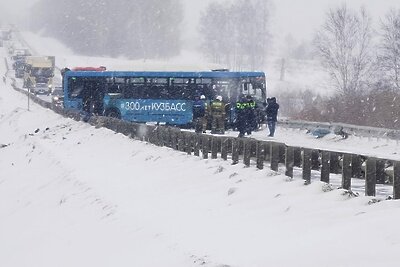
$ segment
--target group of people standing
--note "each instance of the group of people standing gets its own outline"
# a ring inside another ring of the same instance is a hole
[[[210,119],[211,123],[211,134],[225,134],[225,128],[226,106],[221,96],[217,96],[209,103],[204,95],[196,95],[193,104],[193,120],[196,133],[206,133],[208,122]],[[241,95],[235,105],[236,119],[236,126],[239,132],[238,137],[244,137],[245,134],[251,135],[252,131],[256,130],[258,126],[257,118],[256,103],[250,95]],[[264,112],[266,115],[266,119],[269,131],[269,137],[273,137],[275,133],[275,129],[277,120],[277,116],[279,108],[279,105],[276,101],[276,97],[267,98],[267,102],[264,105]]]
[[[198,133],[206,133],[209,117],[211,120],[211,134],[225,134],[225,118],[226,116],[225,105],[222,100],[222,96],[217,96],[214,100],[210,102],[210,104],[206,101],[206,97],[203,95],[199,96],[195,96],[195,99],[193,103],[193,119],[195,127],[195,131]]]

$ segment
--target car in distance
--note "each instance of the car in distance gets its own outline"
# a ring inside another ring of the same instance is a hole
[[[64,97],[62,87],[55,87],[51,94],[51,98],[52,106],[55,107],[63,107],[63,99]]]
[[[35,95],[50,95],[51,93],[51,86],[50,86],[46,83],[37,83],[36,86],[30,89],[31,93],[33,93]]]

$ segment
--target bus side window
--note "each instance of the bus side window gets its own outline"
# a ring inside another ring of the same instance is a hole
[[[163,86],[160,91],[160,98],[163,99],[169,99],[171,98],[170,95],[169,89],[167,85],[165,86]]]
[[[134,98],[135,88],[134,84],[129,84],[125,90],[124,91],[124,98]]]

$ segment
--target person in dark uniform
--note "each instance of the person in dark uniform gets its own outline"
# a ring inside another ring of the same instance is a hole
[[[196,94],[193,104],[193,120],[196,134],[197,133],[201,133],[206,130],[205,129],[203,125],[204,125],[204,117],[206,117],[206,109],[205,96],[202,100],[201,96],[197,95]]]
[[[266,116],[267,116],[267,123],[269,130],[269,137],[273,137],[274,136],[277,119],[278,109],[279,111],[279,105],[276,101],[276,99],[277,98],[273,97],[269,99],[267,99]]]
[[[247,102],[246,113],[246,131],[248,135],[251,135],[252,131],[254,131],[257,129],[256,110],[256,103],[253,99],[251,95],[247,95],[246,98]]]
[[[210,114],[210,106],[206,99],[206,97],[205,95],[201,95],[200,98],[204,103],[205,107],[205,114],[202,118],[202,129],[203,133],[207,133],[206,132],[208,125],[208,121]]]
[[[246,114],[248,102],[244,95],[241,95],[239,99],[236,103],[235,112],[236,110],[236,126],[239,132],[238,138],[239,137],[244,137],[246,131],[247,125],[247,114]]]

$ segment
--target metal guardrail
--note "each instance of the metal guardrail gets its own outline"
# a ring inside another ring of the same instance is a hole
[[[262,170],[268,161],[271,169],[277,172],[279,165],[284,165],[287,177],[293,177],[293,171],[295,167],[299,168],[306,184],[311,183],[311,170],[318,170],[320,174],[320,180],[329,184],[331,174],[341,174],[341,188],[351,191],[352,187],[352,178],[365,179],[365,196],[376,196],[376,183],[390,183],[393,187],[393,199],[400,199],[400,162],[382,158],[369,157],[364,155],[345,153],[336,151],[318,150],[310,148],[289,146],[283,143],[256,140],[249,138],[242,138],[206,135],[183,131],[178,128],[166,126],[154,126],[128,122],[106,117],[94,117],[86,118],[77,112],[68,112],[61,108],[32,95],[31,99],[42,106],[66,117],[72,118],[78,121],[84,120],[97,127],[104,127],[142,141],[146,141],[158,146],[164,146],[206,159],[215,159],[219,157],[225,160],[231,160],[234,165],[242,161],[246,167],[254,166]],[[375,134],[379,133],[383,136],[398,136],[398,131],[365,127],[355,127],[343,124],[322,124],[322,125],[331,129],[342,126],[344,131],[358,133],[362,132]],[[298,122],[281,122],[281,125],[294,128],[318,127],[322,123]],[[14,79],[13,85],[14,89],[28,95],[27,91],[16,87]]]
[[[303,121],[287,120],[280,120],[279,125],[283,127],[292,128],[312,130],[313,129],[320,128],[329,129],[333,133],[337,133],[342,132],[350,135],[366,137],[385,138],[396,140],[400,140],[400,131],[393,129],[372,127],[362,126],[340,123],[316,122]]]
[[[128,122],[113,118],[97,116],[88,118],[77,112],[67,112],[62,108],[45,101],[35,96],[31,96],[33,101],[62,115],[78,121],[85,121],[97,127],[104,127],[135,139],[148,142],[161,147],[166,147],[205,159],[216,159],[231,160],[233,164],[243,163],[247,167],[252,166],[262,170],[268,163],[271,170],[278,171],[279,166],[284,167],[286,176],[293,178],[293,172],[295,168],[299,169],[306,184],[311,183],[311,171],[316,170],[320,172],[320,180],[329,184],[331,174],[341,174],[341,188],[352,191],[352,178],[365,179],[365,196],[376,196],[376,184],[389,184],[393,186],[393,196],[388,195],[387,198],[400,199],[400,161],[371,157],[363,155],[301,147],[289,146],[283,143],[268,141],[262,141],[250,138],[243,138],[208,135],[185,131],[175,127],[150,125]],[[28,95],[28,91],[13,87],[18,91]]]

